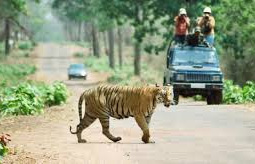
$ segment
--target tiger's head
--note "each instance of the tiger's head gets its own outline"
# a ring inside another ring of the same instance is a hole
[[[158,87],[157,102],[159,103],[163,103],[165,107],[169,107],[172,104],[174,104],[173,96],[174,98],[173,91],[173,86],[168,85],[168,86],[159,87],[156,83],[156,87]]]

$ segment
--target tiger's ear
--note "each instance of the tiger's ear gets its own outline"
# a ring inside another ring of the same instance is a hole
[[[156,87],[160,87],[157,82],[155,85]]]
[[[160,91],[164,96],[166,93],[167,92],[163,89],[161,89]]]
[[[156,94],[160,94],[158,93],[162,92],[162,88],[158,87],[154,90],[155,95]]]

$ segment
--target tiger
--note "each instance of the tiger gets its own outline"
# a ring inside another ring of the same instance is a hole
[[[121,140],[121,137],[116,137],[111,134],[109,130],[109,121],[110,117],[121,119],[130,117],[134,117],[136,122],[143,132],[142,141],[145,143],[156,143],[150,139],[149,125],[153,113],[158,103],[164,103],[164,107],[169,107],[173,102],[173,86],[165,86],[161,87],[157,86],[151,86],[133,87],[129,86],[107,85],[101,85],[94,88],[89,89],[84,91],[79,98],[78,107],[80,123],[76,127],[76,132],[72,132],[72,127],[70,126],[70,134],[76,134],[78,139],[78,143],[86,143],[87,141],[81,137],[82,131],[89,126],[98,118],[101,124],[102,128],[102,133],[109,139],[114,142],[117,142]],[[83,118],[82,116],[82,104],[85,99],[85,113]]]

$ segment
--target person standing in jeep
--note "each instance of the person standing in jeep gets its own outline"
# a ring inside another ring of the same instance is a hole
[[[188,29],[190,25],[190,20],[185,9],[183,8],[182,7],[179,11],[179,15],[174,18],[175,24],[175,33],[174,40],[178,43],[184,44],[183,43],[185,42],[186,36],[188,33]]]
[[[198,23],[197,21],[198,26],[202,27],[201,28],[201,32],[202,32],[204,36],[206,41],[211,45],[215,44],[214,43],[214,34],[215,20],[214,18],[211,14],[211,8],[207,7],[206,7],[203,12],[205,14],[202,17],[198,18]]]

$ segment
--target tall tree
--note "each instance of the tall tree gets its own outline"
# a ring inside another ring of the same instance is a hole
[[[5,1],[0,1],[0,19],[4,19],[5,21],[5,53],[6,55],[9,54],[10,50],[9,42],[10,36],[10,26],[11,22],[18,24],[20,27],[20,23],[18,21],[18,17],[21,13],[25,13],[27,12],[26,8],[27,4],[27,1],[25,0],[7,0],[9,1],[3,0]],[[41,0],[34,0],[35,2],[39,2]]]
[[[115,64],[114,51],[114,31],[111,27],[108,31],[108,37],[109,41],[108,39],[109,47],[109,64],[110,68],[114,69],[115,68]]]
[[[93,53],[96,57],[100,57],[100,52],[99,39],[99,38],[98,34],[99,36],[97,28],[93,22],[92,24],[92,34],[93,48]]]
[[[118,36],[118,50],[119,64],[120,68],[122,68],[123,62],[123,51],[122,53],[123,49],[123,41],[122,28],[120,27],[119,26],[117,30]]]

